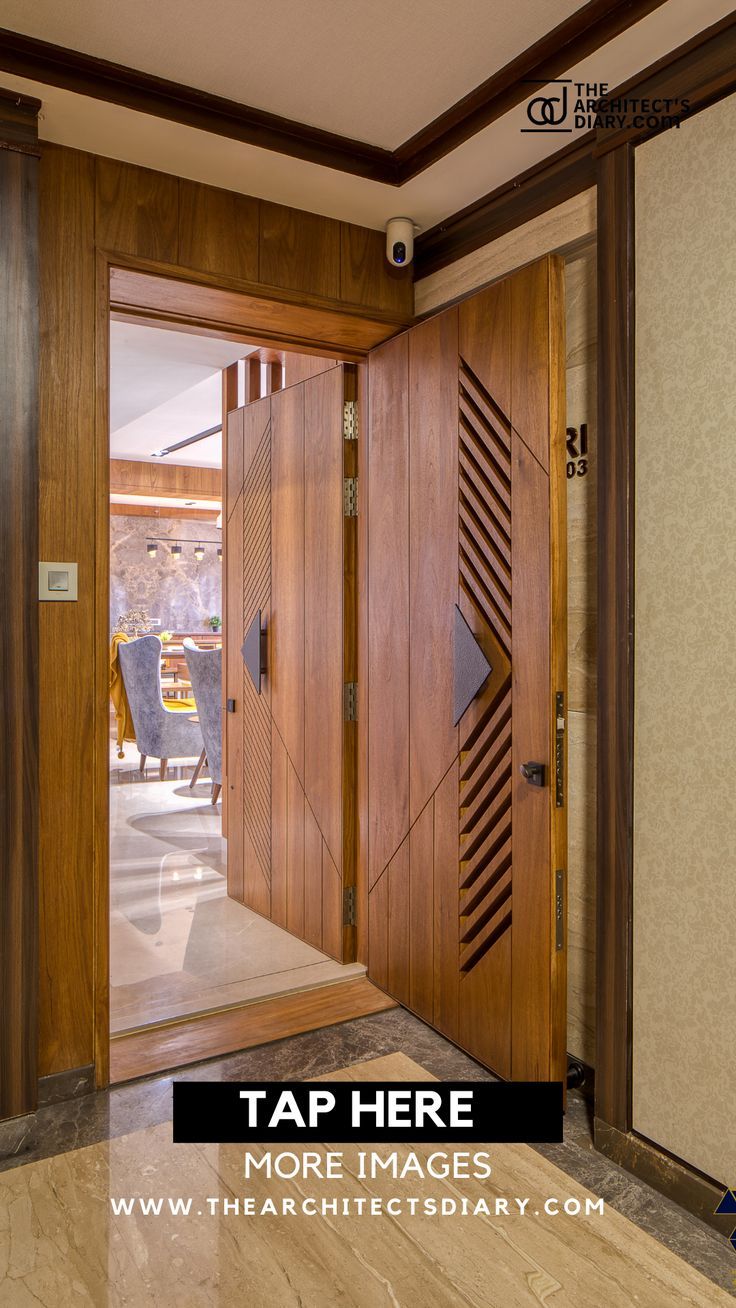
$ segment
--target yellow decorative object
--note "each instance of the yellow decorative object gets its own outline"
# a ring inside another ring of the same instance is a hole
[[[115,632],[111,638],[109,664],[109,690],[115,713],[117,737],[117,758],[124,758],[123,741],[135,742],[136,738],[130,709],[124,685],[118,654],[119,644],[128,642],[128,636],[121,632]]]

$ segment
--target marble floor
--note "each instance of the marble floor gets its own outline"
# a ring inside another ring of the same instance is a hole
[[[441,1081],[492,1079],[489,1073],[404,1009],[395,1009],[188,1067],[171,1076],[158,1076],[41,1108],[22,1152],[0,1159],[0,1173],[18,1170],[18,1178],[0,1177],[0,1308],[24,1308],[28,1305],[148,1305],[145,1277],[159,1276],[168,1285],[161,1258],[171,1261],[176,1305],[269,1305],[354,1304],[351,1288],[335,1299],[299,1278],[268,1298],[269,1286],[233,1288],[227,1251],[240,1250],[241,1271],[264,1255],[256,1228],[253,1244],[242,1244],[243,1232],[216,1223],[197,1233],[202,1242],[203,1262],[192,1255],[189,1233],[155,1225],[148,1235],[144,1223],[110,1224],[102,1201],[129,1182],[133,1193],[187,1193],[192,1165],[201,1168],[204,1153],[189,1156],[188,1147],[170,1145],[172,1080],[273,1081],[322,1077],[376,1058],[401,1052]],[[725,1304],[736,1287],[736,1257],[727,1239],[598,1153],[592,1146],[589,1105],[580,1095],[569,1095],[563,1144],[524,1148],[525,1177],[539,1154],[572,1181],[605,1200],[606,1209],[628,1219],[626,1242],[631,1268],[602,1295],[598,1280],[592,1295],[573,1281],[581,1265],[573,1249],[567,1256],[563,1240],[553,1266],[537,1257],[522,1270],[528,1292],[518,1303],[564,1308],[673,1308],[678,1305]],[[368,1306],[439,1308],[445,1304],[466,1308],[515,1305],[517,1299],[494,1297],[498,1269],[486,1266],[486,1279],[445,1298],[415,1297],[406,1282],[394,1299],[358,1300]],[[674,1264],[656,1264],[655,1244],[684,1260],[704,1280],[661,1279]],[[242,1162],[242,1147],[230,1146],[211,1151],[200,1182],[214,1187],[218,1163],[230,1153]],[[593,1232],[587,1256],[603,1274],[617,1254]],[[82,1213],[94,1247],[89,1255],[79,1254],[80,1234],[75,1224]],[[79,1272],[77,1297],[63,1298],[59,1277]],[[519,1242],[507,1227],[499,1258],[512,1257]],[[401,1239],[406,1258],[417,1243],[409,1225]],[[644,1262],[636,1238],[641,1231],[651,1238]],[[99,1279],[108,1274],[121,1277],[120,1291]],[[97,1272],[84,1271],[85,1256],[96,1264]],[[223,1249],[223,1266],[218,1268],[216,1248]],[[631,1280],[631,1271],[643,1271],[639,1281]]]
[[[357,1146],[342,1146],[344,1169],[340,1180],[269,1180],[259,1171],[244,1181],[243,1146],[172,1145],[170,1121],[170,1081],[163,1079],[98,1095],[77,1102],[76,1118],[88,1122],[86,1143],[63,1151],[37,1146],[34,1160],[0,1167],[0,1308],[54,1308],[75,1304],[97,1308],[210,1308],[332,1308],[538,1308],[542,1303],[567,1308],[712,1308],[732,1302],[733,1252],[719,1260],[717,1235],[680,1212],[610,1163],[575,1143],[586,1115],[575,1108],[557,1157],[525,1145],[489,1145],[492,1175],[488,1180],[394,1179],[382,1171],[368,1181],[357,1176]],[[190,1078],[267,1079],[289,1076],[382,1081],[478,1078],[478,1067],[407,1014],[396,1010],[324,1032],[316,1032],[181,1074]],[[494,1210],[490,1216],[430,1215],[408,1212],[408,1199],[484,1200]],[[292,1200],[295,1215],[224,1213],[221,1206],[249,1195],[256,1203]],[[604,1212],[546,1215],[543,1202],[552,1196],[559,1202],[603,1197]],[[306,1196],[347,1201],[349,1210],[306,1216],[297,1210]],[[366,1216],[355,1213],[354,1200],[399,1201],[403,1210]],[[62,1104],[42,1112],[57,1115],[56,1142],[64,1134]],[[168,1200],[190,1202],[189,1216],[171,1214]],[[123,1131],[104,1129],[104,1102],[117,1120]],[[162,1201],[159,1214],[143,1213],[137,1201]],[[418,1145],[414,1151],[421,1162],[437,1147]],[[515,1212],[514,1197],[527,1198],[528,1212]],[[495,1211],[495,1199],[507,1199],[511,1212]],[[402,1162],[408,1150],[397,1147]]]
[[[170,770],[171,779],[161,783],[156,761],[140,775],[136,747],[126,744],[123,761],[111,750],[110,821],[110,994],[111,1034],[119,1034],[151,1024],[364,975],[362,964],[342,966],[226,896],[225,842],[221,838],[221,805],[212,806],[210,781],[200,780],[192,790],[189,785],[195,760],[185,760]]]

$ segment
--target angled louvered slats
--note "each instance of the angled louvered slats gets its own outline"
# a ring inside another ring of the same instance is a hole
[[[509,675],[467,737],[461,741],[460,782],[459,967],[465,974],[475,967],[512,924],[512,724],[511,683]],[[510,661],[512,645],[511,534],[511,426],[504,413],[469,366],[461,358],[459,378],[459,584],[481,622],[488,627]]]

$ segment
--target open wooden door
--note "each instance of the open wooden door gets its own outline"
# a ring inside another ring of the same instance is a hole
[[[504,1078],[564,1080],[566,1071],[565,812],[564,786],[566,693],[564,317],[561,261],[550,256],[373,350],[369,362],[367,577],[367,769],[369,977]]]
[[[356,680],[355,593],[356,518],[345,506],[346,480],[354,474],[355,442],[345,416],[355,392],[355,368],[339,365],[230,413],[227,440],[227,503],[226,691],[228,888],[230,895],[341,962],[353,961],[355,933],[351,891],[355,881],[355,782],[356,734],[351,687]]]

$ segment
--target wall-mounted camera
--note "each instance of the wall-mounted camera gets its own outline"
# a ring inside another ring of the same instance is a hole
[[[397,267],[408,265],[413,260],[415,224],[411,219],[404,217],[397,217],[389,220],[386,226],[386,256],[389,263]]]

